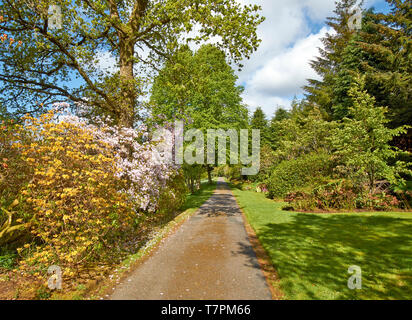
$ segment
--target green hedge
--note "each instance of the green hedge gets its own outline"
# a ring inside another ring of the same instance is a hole
[[[313,187],[323,183],[329,179],[332,173],[333,166],[333,162],[330,155],[324,152],[308,154],[296,159],[283,161],[273,170],[266,182],[268,189],[270,198],[278,198],[286,196],[290,192],[299,190],[307,186]]]

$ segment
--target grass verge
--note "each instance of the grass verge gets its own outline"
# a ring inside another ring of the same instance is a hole
[[[268,254],[279,276],[279,285],[286,299],[412,299],[412,213],[408,212],[397,213],[393,212],[387,213],[377,212],[357,213],[318,214],[287,212],[280,209],[285,204],[266,199],[263,194],[250,191],[243,191],[231,185],[239,204]],[[362,273],[362,290],[350,290],[347,285],[349,277],[348,268],[354,265],[361,267]]]

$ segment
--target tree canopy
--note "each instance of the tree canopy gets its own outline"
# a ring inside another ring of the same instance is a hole
[[[16,41],[21,41],[22,45],[15,50],[9,51],[0,46],[0,84],[2,91],[1,102],[14,112],[18,114],[37,111],[42,104],[47,105],[57,101],[67,100],[92,106],[93,111],[109,114],[122,125],[131,127],[139,116],[138,101],[145,84],[140,76],[145,69],[155,70],[172,56],[181,43],[203,43],[212,37],[218,40],[216,45],[229,56],[232,61],[240,65],[242,59],[249,56],[260,44],[255,29],[264,19],[257,14],[261,7],[254,5],[243,5],[231,0],[152,0],[64,1],[34,0],[3,0],[0,4],[0,14],[3,18],[0,24],[0,32],[9,34]],[[109,74],[96,66],[99,54],[109,54],[114,56],[119,71]],[[51,15],[48,10],[51,4],[60,6],[62,15],[62,28],[50,28],[48,19]],[[78,79],[75,83],[71,79]]]

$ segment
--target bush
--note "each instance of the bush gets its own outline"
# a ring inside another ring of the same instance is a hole
[[[269,198],[282,198],[290,192],[295,191],[300,188],[321,184],[328,180],[332,172],[333,166],[333,162],[330,155],[321,151],[320,153],[312,153],[293,160],[287,160],[280,163],[272,172],[266,183],[269,193]]]
[[[171,210],[177,210],[183,203],[186,193],[181,172],[175,166],[152,161],[150,141],[143,143],[137,142],[140,135],[137,131],[108,127],[102,124],[97,127],[86,123],[73,116],[60,114],[51,111],[38,118],[28,116],[24,118],[24,125],[3,124],[0,139],[1,173],[0,208],[0,245],[7,244],[24,236],[26,243],[18,248],[20,256],[20,269],[40,277],[50,265],[55,264],[61,266],[65,277],[72,277],[78,270],[88,266],[118,262],[124,252],[125,240],[135,237],[141,213]]]
[[[285,201],[296,210],[311,210],[315,209],[326,210],[352,210],[356,209],[375,210],[388,210],[394,208],[399,207],[401,203],[395,196],[383,192],[369,193],[367,186],[360,187],[352,184],[349,180],[338,180],[315,188],[310,192],[294,192],[290,193],[285,197]]]
[[[126,181],[118,176],[114,149],[106,143],[95,139],[94,135],[88,130],[70,123],[53,121],[54,114],[50,112],[38,118],[26,117],[26,126],[17,126],[13,148],[17,150],[29,171],[26,175],[28,182],[21,187],[19,200],[15,200],[16,206],[11,213],[12,219],[15,212],[20,218],[14,221],[24,224],[36,241],[32,245],[26,244],[17,251],[27,254],[21,264],[21,270],[38,272],[53,264],[63,266],[67,276],[73,275],[73,270],[82,264],[86,264],[92,261],[105,250],[113,250],[118,239],[131,227],[134,215],[133,208],[126,193],[122,192],[126,185]]]
[[[179,170],[175,176],[170,178],[166,186],[163,190],[159,199],[158,208],[158,212],[169,212],[174,213],[184,205],[186,199],[186,195],[188,191],[186,186],[185,179],[183,172]]]

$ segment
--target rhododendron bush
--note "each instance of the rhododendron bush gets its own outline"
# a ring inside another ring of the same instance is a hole
[[[160,197],[167,188],[170,199],[181,198],[181,190],[177,189],[176,192],[167,187],[168,182],[180,174],[179,167],[171,163],[159,161],[159,158],[153,156],[153,151],[156,151],[156,145],[158,141],[154,142],[148,139],[149,135],[146,126],[142,125],[136,129],[106,125],[110,120],[94,119],[94,124],[90,124],[85,120],[67,112],[59,117],[60,121],[87,129],[97,140],[104,142],[111,146],[115,152],[116,164],[119,170],[117,175],[124,178],[128,181],[127,190],[124,190],[133,202],[139,209],[152,212],[162,208],[158,207]]]
[[[102,120],[92,124],[69,113],[53,110],[37,118],[26,116],[22,125],[3,124],[1,133],[0,148],[1,169],[0,174],[0,245],[18,241],[21,258],[21,269],[40,274],[53,264],[61,266],[66,277],[74,276],[75,270],[89,263],[113,260],[121,250],[122,239],[139,230],[139,216],[144,212],[148,213],[165,210],[176,210],[182,205],[186,191],[184,187],[175,188],[183,178],[179,168],[173,165],[151,160],[154,143],[149,141],[147,132],[142,127],[137,130],[107,126]]]

